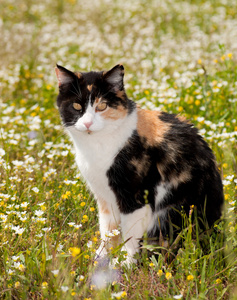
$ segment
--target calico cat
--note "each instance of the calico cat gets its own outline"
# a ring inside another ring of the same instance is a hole
[[[82,175],[97,201],[99,213],[100,232],[102,240],[106,241],[106,233],[121,227],[122,240],[127,241],[123,247],[127,252],[127,264],[135,262],[134,255],[139,250],[139,241],[146,232],[149,237],[158,237],[168,238],[173,229],[174,235],[176,229],[180,230],[182,226],[181,209],[188,214],[192,204],[196,207],[198,216],[210,226],[220,218],[223,201],[223,187],[213,153],[201,136],[196,128],[182,117],[172,114],[141,109],[131,100],[127,97],[124,87],[124,69],[122,65],[118,65],[108,71],[94,72],[72,72],[61,66],[55,68],[59,86],[59,94],[57,98],[57,103],[62,121],[74,144],[76,151],[76,161]],[[102,255],[107,253],[104,241],[96,253]],[[120,243],[118,239],[112,239],[112,243]]]

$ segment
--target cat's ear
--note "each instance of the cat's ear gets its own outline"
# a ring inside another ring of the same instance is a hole
[[[75,73],[72,72],[61,66],[57,65],[56,64],[55,70],[58,81],[58,85],[60,88],[60,86],[68,84],[74,81],[76,77]]]
[[[123,85],[124,69],[123,65],[119,64],[120,65],[117,65],[110,70],[104,73],[104,76],[103,74],[105,81],[106,81],[111,85],[120,90],[123,89]]]

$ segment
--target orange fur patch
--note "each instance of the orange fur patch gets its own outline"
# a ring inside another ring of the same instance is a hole
[[[98,208],[100,213],[105,214],[110,214],[110,209],[109,211],[108,205],[106,201],[102,199],[98,199],[97,204],[98,202]]]
[[[99,208],[99,213],[103,215],[104,214],[106,215],[113,214],[112,209],[109,208],[108,203],[104,200],[100,198],[99,200],[97,197],[98,210]],[[110,237],[110,241],[107,246],[109,248],[107,249],[108,251],[111,246],[115,247],[118,246],[121,242],[121,236],[120,234],[115,236]],[[108,226],[108,231],[111,232],[115,229],[118,229],[118,225],[115,220],[115,222],[111,222]]]
[[[82,75],[80,72],[76,72],[75,74],[79,79],[83,76]]]
[[[119,90],[116,92],[116,96],[119,98],[124,99],[125,93],[123,90]]]
[[[191,179],[191,175],[189,171],[186,171],[188,170],[182,172],[177,176],[173,176],[170,181],[175,188],[177,188],[178,187],[180,183],[184,183],[190,180]]]
[[[185,118],[185,117],[181,115],[177,115],[177,118],[182,122],[190,124],[190,121]]]
[[[100,114],[104,117],[102,118],[116,120],[124,118],[127,114],[127,110],[124,106],[120,105],[115,109],[110,107],[109,107],[103,112]]]
[[[144,174],[146,174],[149,168],[149,160],[148,162],[149,157],[145,155],[143,158],[144,159],[137,159],[133,158],[131,161],[131,163],[136,169],[136,173],[140,176],[144,176]]]
[[[137,128],[138,134],[146,139],[149,146],[156,146],[156,145],[161,143],[164,139],[164,135],[168,132],[170,128],[170,124],[164,122],[159,119],[159,112],[140,109],[138,107],[137,112],[138,119],[137,124]]]
[[[190,171],[189,166],[187,166],[186,170],[181,172],[182,173],[178,173],[175,171],[172,173],[168,180],[173,186],[173,187],[177,188],[181,183],[184,183],[190,181],[192,177]],[[171,161],[173,161],[172,158],[172,154],[167,156],[165,161],[162,162],[162,164],[157,164],[157,168],[164,182],[165,181],[167,180],[164,175],[166,170],[166,164]]]
[[[101,100],[101,98],[97,98],[99,97],[95,98],[95,101],[93,106],[94,108],[96,104],[97,105]]]
[[[91,85],[87,85],[88,92],[89,91],[90,91],[90,93],[93,87],[92,83]]]

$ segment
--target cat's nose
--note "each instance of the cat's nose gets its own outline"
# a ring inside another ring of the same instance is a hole
[[[85,127],[88,129],[89,129],[93,122],[91,121],[86,121],[88,122],[84,122]]]

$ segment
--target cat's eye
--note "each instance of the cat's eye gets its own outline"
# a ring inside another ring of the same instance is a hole
[[[76,110],[80,111],[82,108],[82,106],[78,103],[74,102],[76,103],[73,103],[73,108]]]
[[[96,107],[96,111],[104,111],[107,107],[107,103],[105,102],[100,102]]]

